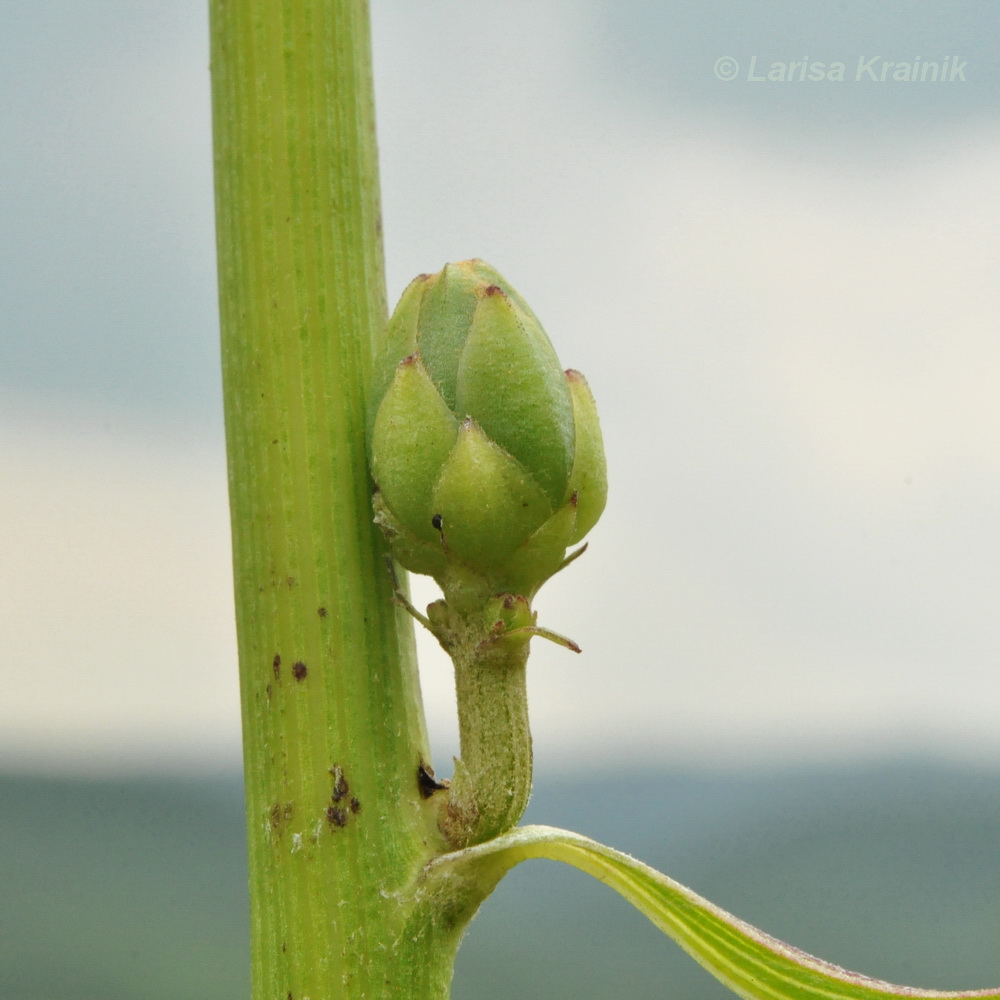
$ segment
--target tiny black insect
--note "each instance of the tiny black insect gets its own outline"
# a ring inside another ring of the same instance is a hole
[[[433,769],[421,761],[418,770],[417,776],[420,793],[423,798],[430,798],[435,792],[449,787],[448,783],[440,781],[434,776]]]

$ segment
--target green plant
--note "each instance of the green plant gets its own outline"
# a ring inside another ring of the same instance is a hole
[[[546,857],[574,864],[618,890],[724,982],[746,997],[943,996],[896,988],[838,970],[770,939],[631,858],[571,833],[543,827],[516,828],[530,782],[530,747],[521,680],[529,641],[535,634],[560,639],[536,625],[529,603],[543,578],[564,564],[564,549],[595,521],[601,479],[591,448],[589,497],[573,467],[581,450],[540,458],[533,445],[504,438],[509,430],[440,413],[441,462],[464,441],[465,469],[443,489],[441,465],[413,470],[392,453],[391,419],[375,410],[396,389],[399,416],[426,387],[411,351],[392,353],[367,399],[386,322],[367,11],[365,0],[212,0],[212,59],[222,340],[247,792],[254,997],[294,999],[447,996],[455,951],[467,922],[509,868],[527,858]],[[456,657],[458,674],[470,679],[463,705],[463,770],[447,791],[430,767],[413,652],[412,611]],[[420,616],[386,570],[387,542],[400,562],[438,577],[446,601]],[[531,516],[510,509],[497,521],[476,525],[475,497],[500,482]],[[536,384],[585,440],[588,417],[568,418],[579,383],[554,388],[551,371]],[[492,449],[498,440],[543,487],[511,486],[510,465]],[[372,435],[377,476],[386,481],[374,518],[364,441]],[[414,473],[426,492],[411,520],[406,491],[388,485]],[[489,279],[496,305],[530,313],[502,280]],[[472,473],[492,463],[494,474],[479,482]]]

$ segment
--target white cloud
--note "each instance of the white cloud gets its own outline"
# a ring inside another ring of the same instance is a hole
[[[65,769],[160,767],[220,755],[232,762],[239,759],[239,700],[232,607],[224,460],[222,450],[125,439],[93,425],[74,428],[37,425],[27,433],[8,414],[4,422],[0,516],[4,537],[4,572],[0,578],[0,618],[4,644],[4,697],[0,702],[0,754],[6,764],[56,764]]]
[[[615,102],[588,70],[593,8],[516,5],[486,33],[466,8],[375,8],[390,295],[416,273],[473,253],[492,259],[537,307],[566,364],[585,371],[599,400],[609,446],[612,498],[586,557],[538,596],[541,620],[581,642],[583,657],[537,642],[531,665],[532,714],[539,753],[550,764],[635,753],[738,762],[770,756],[873,752],[891,745],[975,754],[996,753],[1000,702],[996,501],[1000,491],[996,264],[1000,145],[978,133],[871,161],[825,158],[693,113],[671,119]],[[6,415],[0,509],[7,541],[0,607],[7,646],[0,716],[0,753],[82,767],[169,755],[238,755],[238,721],[223,455],[183,440],[144,442],[88,424],[27,423],[13,410]],[[448,664],[430,640],[421,637],[427,709],[441,757],[456,739]],[[164,78],[191,77],[190,59],[164,57]],[[147,121],[128,140],[140,144],[154,126]]]

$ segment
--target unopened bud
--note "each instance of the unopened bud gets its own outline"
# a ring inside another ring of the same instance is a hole
[[[563,371],[543,328],[522,299],[493,268],[478,259],[447,265],[439,274],[419,276],[405,291],[389,323],[385,346],[376,373],[369,437],[372,474],[377,485],[376,518],[385,531],[397,560],[408,569],[433,575],[444,585],[449,578],[480,578],[487,589],[530,596],[562,564],[567,546],[579,540],[594,526],[605,505],[607,486],[602,440],[594,400],[581,374]]]

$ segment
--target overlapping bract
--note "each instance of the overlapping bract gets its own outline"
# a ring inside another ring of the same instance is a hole
[[[567,547],[581,539],[594,525],[604,508],[607,490],[604,454],[596,408],[587,383],[579,373],[562,370],[548,338],[531,309],[494,269],[480,260],[448,265],[436,275],[421,275],[407,287],[388,325],[385,348],[377,370],[369,436],[372,473],[377,486],[375,512],[402,566],[443,579],[456,572],[474,573],[494,589],[530,594],[561,565]]]

